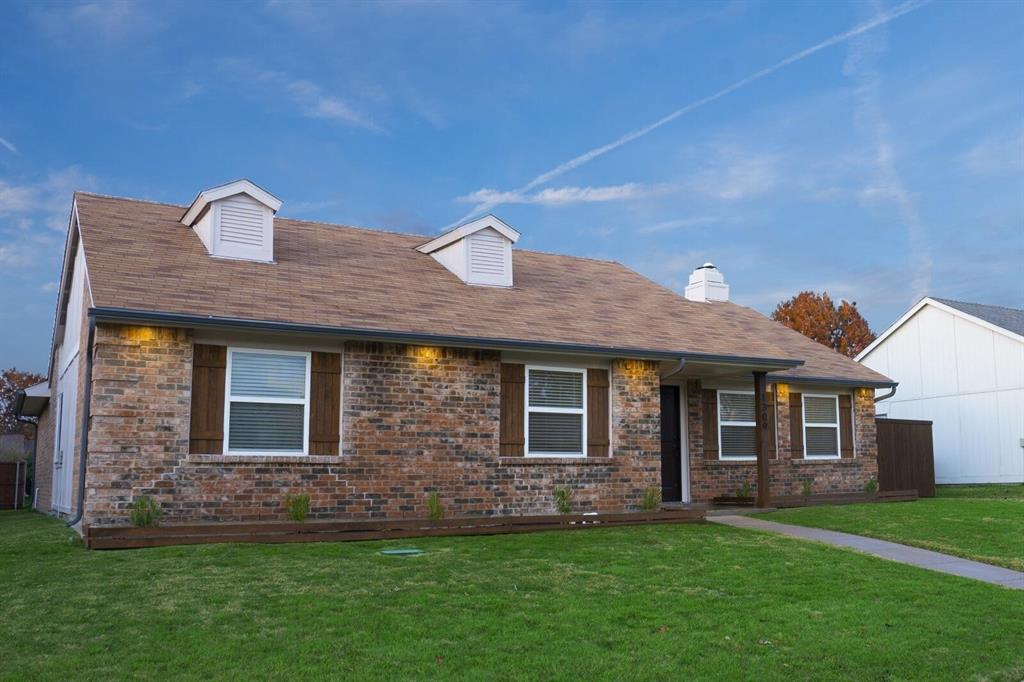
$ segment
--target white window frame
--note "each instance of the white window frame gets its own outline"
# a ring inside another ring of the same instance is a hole
[[[841,419],[840,414],[839,396],[835,394],[804,393],[801,397],[802,421],[804,430],[803,435],[804,459],[813,460],[836,460],[841,458],[842,448],[842,439],[840,423]],[[808,445],[807,432],[808,428],[834,428],[836,432],[836,437],[837,451],[835,455],[809,455],[807,449]],[[806,399],[809,397],[822,398],[830,398],[834,400],[836,407],[836,421],[832,424],[817,423],[813,424],[808,424],[806,417]]]
[[[587,436],[588,432],[587,415],[588,402],[587,401],[587,368],[550,365],[525,365],[524,400],[524,447],[525,457],[534,457],[578,459],[587,458]],[[581,414],[581,436],[582,452],[576,453],[546,452],[534,452],[530,450],[529,435],[530,412],[543,413]],[[544,370],[580,374],[582,378],[582,408],[530,407],[530,378],[532,370]]]
[[[227,362],[225,378],[224,432],[224,454],[269,457],[294,456],[308,456],[309,448],[310,395],[311,383],[311,352],[247,347],[229,347],[227,351]],[[232,402],[243,402],[269,404],[300,404],[304,405],[303,416],[303,452],[285,451],[233,450],[230,446],[230,416]],[[257,353],[296,356],[303,356],[306,362],[305,381],[305,398],[270,398],[245,396],[233,398],[231,394],[231,381],[233,357],[235,352],[247,353]]]
[[[716,391],[716,405],[718,428],[719,460],[730,461],[757,461],[756,451],[753,456],[747,456],[725,455],[723,446],[722,431],[722,426],[731,426],[752,427],[755,431],[755,443],[756,441],[756,430],[757,426],[756,421],[730,421],[726,422],[722,418],[721,405],[721,394],[729,394],[748,395],[754,398],[756,392],[743,390],[723,390],[721,389]],[[755,402],[755,418],[756,416],[756,400]]]

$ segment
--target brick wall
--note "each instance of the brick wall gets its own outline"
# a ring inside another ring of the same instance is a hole
[[[31,495],[35,494],[35,489],[39,489],[35,501],[35,510],[45,513],[50,513],[52,506],[52,481],[54,422],[53,401],[51,396],[51,402],[43,411],[39,418],[36,434],[35,457],[33,467],[33,490],[27,491]]]
[[[448,516],[552,513],[555,487],[571,487],[576,511],[639,509],[644,489],[660,485],[660,421],[657,367],[652,363],[620,359],[611,366],[612,458],[582,460],[499,458],[500,356],[490,351],[351,342],[345,345],[343,374],[343,449],[340,457],[290,457],[269,459],[188,453],[192,341],[188,332],[145,328],[102,326],[97,330],[86,510],[88,524],[126,523],[133,498],[142,494],[153,496],[161,506],[164,522],[233,521],[287,518],[283,500],[289,493],[309,493],[313,518],[426,517],[426,495],[436,490]]]
[[[788,389],[772,384],[771,389],[776,391],[776,408],[777,456],[770,461],[771,493],[775,495],[798,495],[803,493],[804,481],[810,481],[813,494],[844,492],[862,492],[867,481],[877,477],[877,447],[875,437],[874,391],[870,389],[856,389],[854,401],[855,457],[838,460],[808,460],[791,457]],[[687,431],[689,435],[691,494],[693,501],[708,501],[719,495],[736,495],[743,485],[749,483],[752,493],[756,493],[757,482],[756,461],[723,461],[713,455],[705,458],[703,450],[702,409],[699,382],[690,382],[687,396]]]

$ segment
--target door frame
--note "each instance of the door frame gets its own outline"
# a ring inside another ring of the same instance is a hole
[[[687,387],[683,382],[679,387],[679,400],[680,454],[681,502],[687,504],[691,502],[688,438],[687,405]]]

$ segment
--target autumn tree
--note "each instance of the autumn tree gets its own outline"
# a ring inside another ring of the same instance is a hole
[[[866,320],[861,316],[854,303],[843,300],[837,307],[826,292],[819,294],[809,291],[804,291],[792,298],[777,305],[771,316],[775,320],[830,348],[850,357],[854,357],[870,344],[877,337],[870,329]]]
[[[41,375],[29,372],[22,372],[13,367],[0,372],[0,434],[18,432],[21,426],[14,411],[14,399],[18,391],[40,382],[46,378]]]

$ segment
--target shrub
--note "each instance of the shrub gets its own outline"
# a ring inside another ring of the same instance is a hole
[[[802,493],[804,497],[809,497],[812,493],[812,479],[805,479],[802,483]]]
[[[435,490],[429,493],[427,500],[427,506],[429,518],[433,520],[440,520],[444,518],[444,507],[440,502],[438,493]]]
[[[285,499],[285,504],[288,509],[288,515],[293,521],[300,522],[304,522],[309,514],[310,508],[310,498],[308,494],[293,495],[289,494]]]
[[[571,500],[572,494],[572,490],[567,488],[556,488],[554,491],[554,496],[558,512],[564,514],[568,514],[572,512],[572,504]]]
[[[737,491],[737,497],[752,497],[752,487],[751,483],[747,480]]]
[[[648,487],[644,492],[642,502],[642,508],[647,511],[652,511],[657,510],[661,503],[661,489],[657,487]]]
[[[134,526],[139,527],[149,527],[156,526],[161,513],[161,511],[156,501],[151,497],[143,495],[136,498],[133,504],[131,514],[131,521]]]
[[[870,478],[865,484],[864,489],[866,493],[877,493],[879,486],[878,481],[874,478]]]

